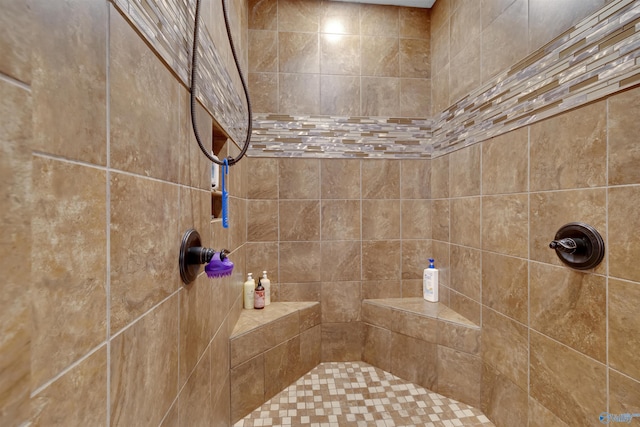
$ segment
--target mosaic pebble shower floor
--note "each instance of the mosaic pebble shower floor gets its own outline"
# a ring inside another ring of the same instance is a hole
[[[273,426],[310,426],[314,427],[371,426],[381,427],[420,426],[436,427],[481,426],[485,427],[494,426],[482,412],[475,408],[448,398],[401,379],[389,373],[362,362],[330,362],[320,364],[315,368],[241,420],[236,423],[234,427]]]

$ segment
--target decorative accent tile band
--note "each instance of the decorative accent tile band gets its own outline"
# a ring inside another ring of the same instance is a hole
[[[393,158],[416,157],[436,157],[530,124],[640,84],[640,0],[618,0],[608,4],[537,51],[468,95],[432,119],[392,119],[376,117],[285,116],[271,115],[258,115],[255,119],[250,156],[359,157]]]
[[[114,5],[134,26],[178,77],[186,87],[190,87],[191,52],[193,41],[193,34],[195,7],[195,0],[110,0]],[[246,133],[246,109],[242,100],[235,87],[222,59],[205,27],[201,24],[200,33],[198,79],[198,91],[197,96],[228,135],[237,142],[244,141]]]
[[[363,117],[299,116],[259,114],[254,119],[252,143],[248,152],[250,156],[307,157],[342,157],[429,158],[431,150],[431,121],[426,119]]]

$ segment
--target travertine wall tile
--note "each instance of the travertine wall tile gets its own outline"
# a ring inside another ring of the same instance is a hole
[[[103,346],[68,372],[32,398],[31,407],[31,423],[35,426],[68,425],[88,424],[97,426],[105,424],[107,418],[106,413],[106,407],[107,391],[105,385],[107,381],[107,347]]]
[[[365,332],[362,360],[365,362],[384,370],[388,372],[391,370],[390,360],[391,346],[391,339],[392,333],[390,330],[374,326],[369,324],[364,324]]]
[[[392,331],[390,363],[391,367],[390,372],[399,377],[417,384],[432,390],[437,390],[438,386],[438,373],[437,364],[438,352],[436,344],[430,343],[394,332]]]
[[[279,202],[278,212],[279,224],[279,239],[283,241],[312,241],[320,239],[320,200],[298,201],[286,200]]]
[[[356,3],[348,3],[322,2],[320,16],[320,32],[326,33],[345,34],[360,34],[360,4]]]
[[[137,424],[158,424],[168,410],[177,394],[178,376],[178,314],[179,302],[176,294],[120,334],[111,340],[110,368],[111,372],[110,394],[111,402],[111,422],[117,424],[131,422]],[[148,405],[149,400],[155,405]]]
[[[320,242],[281,242],[279,250],[279,270],[280,281],[284,283],[318,282],[321,278],[320,266],[321,264],[321,246]]]
[[[269,380],[265,381],[265,385],[263,402],[269,399],[286,387],[297,380],[304,372],[302,372],[302,361],[300,352],[301,346],[301,341],[299,335],[285,342],[268,350],[264,354],[264,371]]]
[[[609,363],[611,367],[638,380],[640,376],[640,364],[637,357],[637,352],[640,347],[640,341],[634,332],[640,324],[635,308],[640,300],[640,287],[638,283],[628,282],[610,278],[609,284]]]
[[[399,27],[400,37],[407,38],[428,40],[430,39],[431,15],[432,11],[427,9],[403,7],[399,9]]]
[[[437,386],[438,392],[447,396],[476,407],[480,407],[481,369],[481,362],[480,357],[439,345],[438,344],[437,349],[438,364],[437,375]]]
[[[320,113],[324,115],[355,116],[360,115],[360,78],[353,76],[327,75],[322,75],[320,79],[320,94],[321,98]]]
[[[486,250],[521,257],[527,257],[529,249],[527,242],[529,235],[529,199],[527,194],[517,195],[491,196],[482,198],[482,248]]]
[[[397,35],[399,30],[399,15],[398,8],[392,6],[368,4],[361,5],[360,13],[361,33],[365,35],[377,35],[382,34],[393,35]]]
[[[207,425],[213,411],[211,392],[211,356],[209,347],[201,358],[185,384],[178,398],[178,412],[180,425]]]
[[[40,157],[33,157],[33,191],[32,237],[39,248],[32,260],[32,300],[33,320],[31,352],[31,378],[34,389],[56,376],[59,372],[95,347],[105,339],[107,321],[106,310],[106,215],[106,173],[101,170]],[[69,264],[71,259],[74,264],[72,269]]]
[[[3,374],[0,383],[0,424],[21,423],[29,419],[29,397],[31,389],[31,320],[32,316],[30,287],[32,282],[32,254],[31,221],[32,203],[30,194],[32,189],[32,129],[30,125],[32,114],[32,98],[27,91],[2,80],[0,84],[0,164],[0,180],[3,184],[0,188],[0,269],[3,273],[3,291],[0,295],[0,337],[0,364]]]
[[[396,201],[382,200],[362,200],[362,239],[369,240],[377,240],[400,239],[400,207]]]
[[[242,364],[231,369],[230,377],[231,395],[231,422],[234,423],[259,406],[264,402],[265,389],[264,372],[264,354],[260,355]]]
[[[483,251],[482,258],[482,300],[483,304],[524,324],[528,324],[529,263],[525,260],[492,253],[487,251]]]
[[[249,30],[249,67],[248,72],[277,72],[279,63],[278,50],[279,45],[278,40],[278,33],[275,31],[271,31]],[[285,50],[284,55],[287,55],[286,49],[288,38],[283,34],[282,46]]]
[[[608,99],[608,185],[635,184],[640,184],[640,172],[636,166],[640,160],[640,152],[636,143],[636,137],[640,129],[636,119],[640,106],[640,90],[636,88],[627,92],[623,92]]]
[[[361,236],[361,202],[358,200],[323,200],[321,211],[321,235],[323,241],[334,240],[358,240]]]
[[[39,151],[75,160],[106,166],[107,153],[106,134],[106,108],[107,8],[102,0],[57,3],[38,1],[32,5],[33,30],[38,39],[33,42],[33,112],[34,148]],[[145,93],[142,98],[134,96],[134,92],[128,91],[129,103],[141,102],[143,98],[147,106],[155,93]],[[118,86],[118,60],[111,60],[111,86]],[[114,101],[111,113],[113,118],[118,112]],[[18,23],[28,25],[17,18],[9,28]],[[118,37],[111,39],[113,45],[118,45]],[[157,141],[150,140],[142,147],[146,147]],[[11,13],[14,7],[10,7],[8,17],[16,16]],[[171,146],[175,146],[178,139],[176,135]],[[162,120],[166,125],[169,112]],[[173,111],[177,111],[175,98]],[[137,112],[132,109],[129,117]],[[156,81],[162,91],[163,85]],[[29,60],[23,67],[31,64]],[[156,129],[159,123],[154,123]]]
[[[480,194],[480,179],[481,157],[481,145],[475,145],[455,152],[450,155],[449,164],[450,171],[449,178],[449,193],[451,197],[475,196]]]
[[[184,287],[179,294],[180,306],[180,385],[182,386],[191,374],[200,357],[208,346],[213,334],[212,328],[213,314],[216,310],[212,306],[212,287],[205,275],[201,275],[191,284]]]
[[[556,35],[566,30],[581,19],[604,5],[604,0],[572,0],[561,7],[556,3],[550,7],[542,0],[531,0],[529,7],[529,47],[530,51],[534,51],[548,42]]]
[[[324,282],[322,285],[322,298],[321,302],[322,318],[322,323],[329,323],[352,322],[360,320],[361,299],[361,286],[359,281],[355,282]]]
[[[282,31],[318,32],[320,8],[321,3],[316,1],[308,0],[293,0],[285,2],[278,2],[277,6],[278,16],[278,29]]]
[[[482,345],[482,358],[485,364],[491,365],[493,370],[498,371],[522,390],[528,390],[528,367],[529,353],[528,328],[521,324],[484,307],[483,312]]]
[[[528,129],[520,129],[491,139],[482,143],[482,195],[524,192],[528,190]]]
[[[451,234],[450,239],[451,243],[467,246],[475,248],[480,248],[481,230],[480,221],[481,209],[481,197],[471,197],[469,198],[451,199],[451,206],[450,210],[451,226],[450,224]]]
[[[640,253],[640,243],[636,237],[640,228],[640,217],[637,213],[640,199],[640,186],[632,186],[628,187],[611,187],[608,192],[609,238],[609,263],[611,276],[629,280],[640,281],[640,267],[636,261]],[[602,235],[602,226],[597,228]]]
[[[174,185],[118,173],[113,173],[110,177],[111,199],[111,226],[110,230],[111,252],[111,331],[114,333],[145,312],[177,289],[180,283],[178,265],[175,261],[178,257],[179,248],[175,243],[181,240],[182,230],[178,231],[178,187]],[[131,252],[135,248],[136,258],[145,259],[153,264],[153,270],[141,269],[138,262],[132,262]]]
[[[490,365],[484,363],[482,367],[482,380],[481,384],[482,392],[482,398],[480,406],[481,409],[495,424],[508,426],[523,425],[527,424],[528,410],[527,394],[524,390],[517,386],[499,371]]]
[[[451,245],[450,250],[451,264],[450,268],[451,274],[450,288],[474,300],[481,301],[481,291],[482,287],[481,276],[482,271],[481,266],[481,251],[476,249],[455,245]]]
[[[481,36],[482,62],[481,66],[482,82],[485,82],[507,68],[516,63],[528,54],[528,0],[516,0],[510,5],[494,20],[487,25],[482,21],[483,30]],[[499,2],[489,1],[499,8],[500,4],[510,3],[512,1],[508,0]]]
[[[432,252],[431,240],[410,240],[406,239],[401,242],[402,259],[401,264],[401,275],[402,279],[422,279],[423,271],[428,265],[428,260],[429,256]]]
[[[594,417],[593,408],[606,408],[606,367],[601,364],[538,333],[531,332],[530,339],[530,395],[564,421],[570,424],[576,423],[585,424],[593,423]],[[583,379],[589,378],[588,382]]]
[[[547,335],[603,363],[606,361],[606,282],[605,277],[571,271],[566,268],[556,267],[538,263],[530,263],[530,326],[538,331]]]
[[[361,160],[355,160],[333,159],[333,160],[321,162],[321,195],[322,199],[359,199],[361,194]]]
[[[248,0],[248,29],[271,30],[277,30],[277,21],[278,17],[277,12],[278,11],[277,6],[278,4],[277,0]]]
[[[530,153],[531,170],[530,187],[531,191],[567,189],[602,186],[606,184],[606,164],[600,160],[606,156],[606,102],[599,102],[594,104],[560,115],[531,126],[531,140]]]
[[[283,199],[315,199],[319,198],[320,190],[320,161],[315,159],[305,159],[287,160],[281,159],[279,162],[278,172],[279,176],[279,197]]]
[[[245,161],[248,169],[247,178],[247,197],[250,199],[277,199],[278,195],[278,159],[254,158],[247,158]]]
[[[110,154],[111,166],[121,170],[177,183],[179,172],[178,162],[180,145],[175,143],[179,138],[180,132],[178,103],[180,86],[171,73],[139,37],[122,16],[115,12],[110,14],[110,35],[109,69],[110,91],[109,95],[110,115]],[[130,79],[133,72],[138,78]]]
[[[364,328],[362,322],[350,322],[348,323],[324,323],[321,325],[322,335],[322,351],[321,362],[334,361],[340,361],[361,360],[364,338]]]
[[[350,281],[359,281],[361,278],[361,245],[359,241],[344,240],[346,241],[336,241],[322,242],[321,247],[322,254],[321,267],[321,278],[323,282]]]
[[[362,280],[390,280],[399,279],[401,274],[401,258],[400,254],[401,242],[398,240],[380,240],[376,241],[362,241]]]
[[[432,236],[432,202],[428,200],[401,200],[401,237],[404,239],[430,239]]]
[[[307,73],[305,74],[318,73],[320,70],[320,53],[317,34],[309,33],[287,32],[280,32],[278,35],[278,44],[277,48],[279,61],[278,70],[284,73]]]
[[[375,160],[377,161],[363,162],[361,167],[362,199],[392,199],[397,198],[400,190],[400,163],[396,161],[382,160]]]
[[[633,414],[637,413],[640,408],[640,382],[623,375],[614,370],[609,369],[609,390],[610,396],[609,409],[611,414],[624,414],[626,413]]]
[[[31,84],[32,66],[31,48],[32,44],[33,25],[29,4],[19,0],[9,0],[3,4],[3,14],[0,20],[0,73],[4,74],[24,83]]]
[[[563,421],[552,412],[544,406],[531,397],[529,397],[529,410],[528,408],[529,425],[533,427],[543,427],[551,425],[561,427],[565,427],[569,425]]]

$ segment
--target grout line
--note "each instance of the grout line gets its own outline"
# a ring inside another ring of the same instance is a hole
[[[609,303],[610,299],[609,292],[609,277],[610,273],[609,266],[609,251],[607,250],[605,254],[605,271],[606,275],[605,284],[605,352],[606,374],[606,411],[610,412],[610,388],[609,339]],[[606,110],[605,122],[606,130],[605,139],[606,143],[605,164],[605,182],[607,186],[605,193],[605,248],[609,248],[609,186],[608,188],[609,180],[609,116],[609,98],[607,98],[605,106]]]
[[[101,348],[105,347],[106,341],[103,341],[84,355],[65,368],[52,378],[44,383],[39,387],[32,391],[29,398],[35,398],[40,393],[46,389],[58,380],[67,374],[72,370],[89,358],[94,354],[100,350]]]
[[[110,126],[111,113],[110,108],[110,97],[111,89],[110,76],[111,20],[111,7],[106,3],[107,12],[106,17],[106,89],[105,97],[106,101],[106,200],[106,328],[107,354],[106,405],[106,426],[110,426],[111,422],[111,338],[111,288],[111,261],[110,254],[111,248],[110,233],[111,201],[111,189],[110,184],[111,176],[110,169],[111,165]]]
[[[16,86],[29,92],[30,93],[32,92],[32,88],[30,85],[23,82],[0,72],[0,81],[3,81],[14,86]]]
[[[113,168],[109,164],[106,166],[99,165],[83,161],[71,159],[61,156],[40,151],[35,150],[32,151],[32,155],[40,158],[54,160],[75,165],[88,167],[99,170],[117,173],[119,174],[137,178],[144,179],[160,183],[172,185],[183,188],[209,192],[208,190],[179,183],[165,180],[132,172]],[[107,153],[108,162],[110,163],[110,155]],[[108,129],[107,135],[110,139],[110,133]],[[231,195],[230,195],[230,197],[236,197]]]
[[[130,321],[121,329],[111,336],[110,341],[116,338],[135,325],[139,321],[146,316],[170,299],[180,292],[181,287],[166,297],[156,304],[151,307],[146,311],[134,319]]]
[[[528,242],[527,249],[527,326],[527,395],[531,394],[531,344],[531,303],[530,299],[531,291],[530,269],[531,265],[531,218],[530,214],[531,198],[530,184],[531,176],[531,126],[527,126],[527,198],[528,202],[527,241]]]

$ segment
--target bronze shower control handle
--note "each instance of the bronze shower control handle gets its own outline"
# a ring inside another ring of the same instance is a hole
[[[552,241],[549,245],[550,248],[570,254],[582,252],[586,249],[586,244],[584,239],[578,238],[562,238],[564,239],[556,240]]]
[[[585,270],[595,268],[603,259],[605,250],[604,245],[604,241],[596,229],[587,224],[578,222],[573,222],[564,225],[559,229],[549,247],[555,250],[558,257],[561,261],[570,267],[580,270]]]

